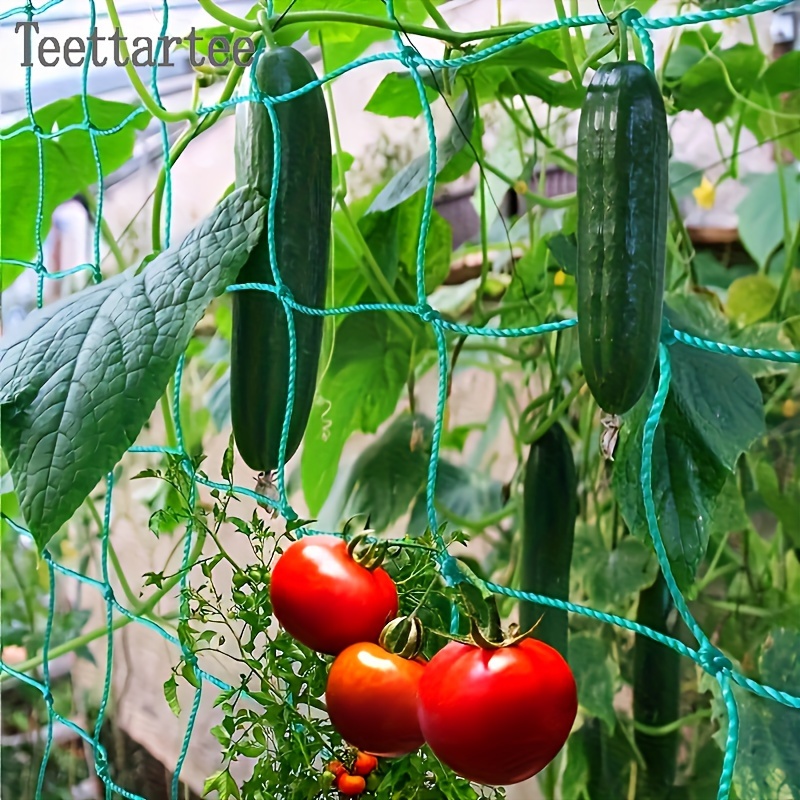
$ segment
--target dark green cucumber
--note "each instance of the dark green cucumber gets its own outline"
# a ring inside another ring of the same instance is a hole
[[[653,727],[662,727],[679,719],[680,677],[681,657],[676,651],[638,633],[635,637],[633,698],[635,721]],[[679,730],[662,735],[656,735],[636,729],[634,734],[636,743],[645,763],[645,769],[639,770],[636,800],[661,800],[668,796],[675,779],[677,753],[679,744]],[[659,571],[657,582],[640,593],[637,616],[637,622],[663,634],[673,635],[667,620],[674,606],[663,576]]]
[[[313,307],[324,307],[329,255],[332,189],[331,143],[328,117],[322,89],[316,89],[274,106],[280,127],[281,154],[275,211],[275,254],[280,277],[296,302]],[[235,442],[240,455],[252,469],[268,472],[278,467],[280,438],[288,403],[290,347],[287,319],[281,302],[274,294],[263,291],[234,292],[231,364],[231,413]],[[272,191],[274,150],[272,125],[267,107],[262,103],[240,103],[236,110],[236,185],[253,185],[268,199]],[[322,336],[322,318],[293,312],[297,343],[296,382],[286,454],[287,460],[295,453],[303,437],[314,398]],[[317,78],[313,68],[302,54],[286,46],[262,52],[255,67],[255,82],[262,93],[273,97],[298,89]],[[275,283],[270,264],[267,228],[238,277],[238,283]]]
[[[545,595],[557,599],[568,600],[570,572],[577,507],[577,483],[575,466],[569,441],[561,425],[555,422],[530,448],[524,482],[520,588],[524,591]],[[567,612],[523,601],[519,611],[521,628],[526,631],[543,615],[534,635],[560,652],[567,659],[568,625]]]
[[[581,361],[588,386],[602,410],[619,415],[629,410],[643,394],[653,373],[661,330],[665,267],[668,196],[668,134],[664,104],[656,79],[646,67],[635,61],[600,66],[590,84],[580,117],[578,143],[577,289],[578,293],[578,330]]]

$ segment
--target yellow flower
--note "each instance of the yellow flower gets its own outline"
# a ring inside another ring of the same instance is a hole
[[[715,186],[710,182],[706,176],[703,177],[700,185],[692,191],[693,195],[699,207],[707,210],[713,208],[715,201]]]
[[[791,418],[797,415],[798,411],[800,411],[800,404],[796,401],[790,398],[785,400],[782,406],[782,412],[784,417]]]
[[[566,280],[566,274],[563,270],[559,269],[554,276],[554,285],[558,287],[564,285]]]

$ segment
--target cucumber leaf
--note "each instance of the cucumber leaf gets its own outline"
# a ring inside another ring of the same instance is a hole
[[[653,490],[660,530],[675,578],[683,591],[689,587],[706,551],[716,501],[739,458],[765,429],[761,392],[754,379],[735,357],[711,354],[676,342],[671,348],[672,378],[669,395],[655,439],[653,454]],[[633,535],[649,538],[642,497],[640,478],[643,427],[655,392],[652,388],[625,418],[615,459],[613,486],[624,518]],[[666,309],[668,318],[675,327],[702,335],[674,312]]]
[[[24,518],[40,549],[72,515],[96,484],[110,471],[135,440],[163,392],[208,303],[233,281],[258,239],[264,220],[264,200],[253,189],[242,189],[228,196],[182,243],[156,256],[138,275],[133,269],[29,315],[14,336],[0,345],[0,434]]]
[[[749,190],[736,209],[741,240],[747,251],[761,267],[765,264],[774,250],[784,241],[784,215],[781,202],[782,189],[780,177],[776,170],[768,173],[752,173],[744,177],[742,181]],[[786,199],[786,222],[793,228],[800,220],[800,175],[796,171],[778,167],[782,170]]]
[[[301,473],[304,495],[312,516],[317,516],[332,488],[344,445],[351,434],[357,430],[372,433],[393,413],[408,375],[411,361],[411,340],[402,335],[391,316],[385,313],[363,313],[346,317],[337,330],[331,361],[319,385],[305,435],[301,461]]]
[[[414,195],[427,184],[429,168],[429,156],[427,152],[415,159],[393,177],[373,201],[366,214],[390,210]],[[475,121],[475,109],[465,93],[457,105],[452,127],[446,136],[437,143],[437,174],[441,172],[470,139]]]
[[[346,499],[343,516],[347,518],[360,513],[369,514],[371,528],[381,532],[408,511],[414,499],[426,484],[430,457],[433,423],[428,417],[403,413],[394,419],[388,428],[358,456],[350,472],[345,493]]]
[[[85,129],[69,127],[82,124],[85,116],[82,97],[78,95],[58,100],[34,111],[35,122],[45,134],[63,131],[58,136],[41,140],[42,196],[42,221],[39,233],[43,242],[50,228],[52,214],[56,207],[97,183],[99,176],[108,176],[132,157],[137,130],[144,130],[150,119],[150,114],[137,106],[87,96],[86,102],[91,123],[102,132],[122,125],[115,133],[94,136],[98,159],[96,163],[89,132]],[[37,250],[36,223],[40,189],[38,177],[40,167],[39,144],[33,131],[24,129],[32,123],[27,118],[0,132],[9,138],[0,139],[0,161],[3,165],[0,204],[14,213],[3,213],[0,228],[0,258],[26,261],[35,259]],[[24,268],[4,263],[2,270],[2,289],[11,284]]]
[[[800,799],[800,750],[797,746],[800,736],[800,715],[797,710],[772,700],[759,697],[744,689],[733,685],[738,707],[740,731],[747,734],[740,737],[734,774],[734,786],[739,797],[746,798],[752,797]],[[791,628],[775,627],[768,635],[762,647],[758,662],[759,679],[765,684],[794,695],[800,694],[800,654],[800,632]],[[727,715],[717,682],[706,676],[702,683],[713,692],[712,708],[714,717],[720,721],[720,730],[714,736],[718,745],[724,749],[727,730]]]
[[[612,655],[608,642],[592,633],[580,633],[569,637],[569,663],[575,675],[578,692],[579,705],[588,714],[602,720],[606,725],[609,732],[613,732],[616,726],[616,715],[613,702],[619,680],[619,668]]]
[[[365,110],[374,114],[392,118],[399,117],[406,117],[417,118],[423,111],[416,83],[408,72],[392,72],[385,76],[366,105]],[[422,76],[428,103],[432,103],[438,98],[438,93],[432,80],[427,76]]]

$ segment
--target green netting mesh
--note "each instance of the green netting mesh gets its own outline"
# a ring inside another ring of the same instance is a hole
[[[376,61],[398,61],[408,69],[419,94],[429,141],[429,175],[419,233],[416,264],[418,303],[413,305],[375,303],[325,309],[309,308],[296,303],[280,279],[273,238],[276,192],[272,192],[268,214],[271,262],[277,285],[240,284],[227,291],[258,290],[276,293],[286,310],[292,351],[287,415],[284,421],[277,478],[278,499],[274,501],[245,487],[235,487],[235,493],[269,504],[286,520],[298,519],[285,491],[285,454],[295,383],[295,339],[293,314],[338,315],[377,311],[415,315],[434,329],[438,352],[439,382],[427,485],[427,511],[429,526],[441,545],[436,562],[445,581],[452,584],[464,579],[441,540],[434,500],[448,377],[445,331],[494,338],[537,336],[576,325],[575,319],[529,327],[497,329],[458,324],[445,319],[427,303],[425,287],[425,250],[433,203],[438,161],[433,119],[419,68],[453,68],[479,62],[548,30],[606,24],[604,15],[586,15],[559,19],[537,25],[477,53],[446,61],[423,58],[417,50],[405,45],[399,33],[392,34],[397,50],[364,57],[343,66],[300,90],[279,97],[243,96],[191,112],[169,114],[162,107],[158,90],[158,66],[153,67],[148,108],[160,118],[163,150],[164,242],[170,245],[171,179],[167,122],[193,118],[201,130],[216,120],[223,109],[238,102],[259,101],[266,105],[276,130],[278,123],[274,107],[345,73]],[[114,650],[112,631],[126,618],[151,629],[176,646],[193,669],[198,683],[174,773],[172,796],[177,800],[180,780],[205,681],[224,691],[232,687],[198,667],[196,656],[160,626],[142,616],[149,609],[140,607],[138,616],[118,602],[108,579],[108,541],[114,479],[109,473],[101,540],[101,581],[58,564],[46,549],[43,555],[50,575],[50,603],[42,656],[16,669],[0,661],[0,670],[41,691],[48,710],[48,733],[36,793],[41,796],[56,720],[67,726],[93,747],[97,771],[110,798],[114,793],[133,800],[147,800],[117,785],[109,772],[107,755],[99,739],[110,694]],[[8,259],[4,262],[34,270],[38,279],[37,302],[42,307],[44,282],[88,269],[95,281],[100,281],[100,244],[104,189],[97,140],[120,130],[145,109],[139,109],[113,128],[99,129],[91,121],[88,99],[89,50],[83,66],[83,122],[46,134],[37,124],[31,96],[31,67],[26,68],[25,93],[29,124],[15,129],[4,139],[32,131],[37,137],[39,160],[36,259],[30,262]],[[652,460],[654,439],[670,386],[670,345],[676,341],[712,353],[800,364],[800,351],[749,348],[703,339],[665,324],[660,351],[660,380],[645,424],[640,477],[647,522],[659,563],[679,614],[697,641],[695,648],[624,618],[582,606],[489,583],[491,591],[582,615],[650,637],[691,659],[718,682],[728,713],[727,743],[718,792],[719,800],[729,797],[740,732],[732,683],[791,708],[800,709],[800,698],[750,679],[736,671],[728,658],[715,648],[693,617],[675,581],[659,529],[652,489]],[[57,572],[95,588],[105,598],[107,625],[107,655],[102,699],[94,731],[86,731],[54,711],[48,664],[60,651],[50,645],[55,616],[55,577]],[[53,275],[44,262],[42,234],[45,185],[42,142],[73,130],[88,132],[97,168],[97,193],[92,262]],[[760,0],[739,7],[650,19],[630,10],[622,17],[640,40],[647,65],[654,70],[650,30],[728,19],[778,9],[792,0]],[[180,425],[181,359],[174,380],[173,414],[176,423],[177,447],[133,447],[130,452],[159,452],[180,456],[192,482],[193,504],[198,483],[227,492],[230,488],[197,474],[186,451]],[[51,0],[37,7],[31,2],[1,13],[0,19],[34,20],[63,0]],[[184,589],[195,554],[191,526],[186,533],[179,582]],[[163,0],[161,35],[168,29],[169,3]],[[187,595],[181,591],[180,619],[189,618]],[[96,24],[95,0],[88,0],[90,31]],[[41,663],[42,682],[26,674]],[[276,135],[274,165],[280,165],[280,137]],[[393,0],[386,0],[387,15],[394,21]],[[113,4],[109,3],[112,24],[120,25]],[[4,519],[24,535],[28,532],[4,515]],[[266,12],[272,16],[272,1],[268,0]],[[304,528],[303,534],[320,533]]]

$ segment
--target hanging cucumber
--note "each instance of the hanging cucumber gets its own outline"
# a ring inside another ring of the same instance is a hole
[[[279,125],[281,150],[274,223],[275,255],[280,277],[298,303],[313,307],[324,306],[329,255],[332,187],[331,145],[328,117],[322,90],[318,87],[291,100],[274,106]],[[270,292],[254,291],[234,292],[231,362],[231,413],[236,448],[250,468],[268,473],[278,467],[280,439],[288,402],[290,344],[286,314],[280,300]],[[267,198],[272,194],[273,166],[273,132],[269,112],[264,103],[250,102],[237,105],[235,157],[237,186],[253,185]],[[285,459],[294,455],[303,436],[313,402],[322,336],[322,318],[294,311],[293,317],[297,341],[294,400]],[[314,69],[301,53],[286,46],[262,51],[255,67],[253,88],[273,97],[293,91],[316,79]],[[267,227],[238,277],[238,282],[276,284],[270,263]]]
[[[524,481],[523,526],[521,557],[521,590],[564,600],[568,599],[570,572],[577,504],[577,483],[575,466],[569,441],[561,425],[555,422],[530,448]],[[523,601],[519,609],[521,629],[527,630],[543,615],[534,635],[560,652],[567,659],[568,622],[567,612]]]
[[[662,727],[679,719],[680,675],[681,656],[675,651],[645,636],[637,634],[635,638],[633,699],[635,721],[653,727]],[[645,800],[661,800],[668,797],[675,779],[677,753],[679,742],[679,730],[662,735],[654,735],[637,729],[634,734],[636,744],[645,762],[645,768],[639,771],[636,797]],[[659,572],[656,582],[640,593],[636,622],[669,636],[673,634],[668,624],[668,617],[674,606],[663,575]]]
[[[577,251],[578,329],[581,362],[588,385],[599,406],[608,413],[623,414],[640,399],[651,377],[656,360],[661,329],[664,286],[668,192],[668,137],[665,108],[659,87],[652,73],[639,62],[624,62],[600,66],[589,86],[579,122]]]

